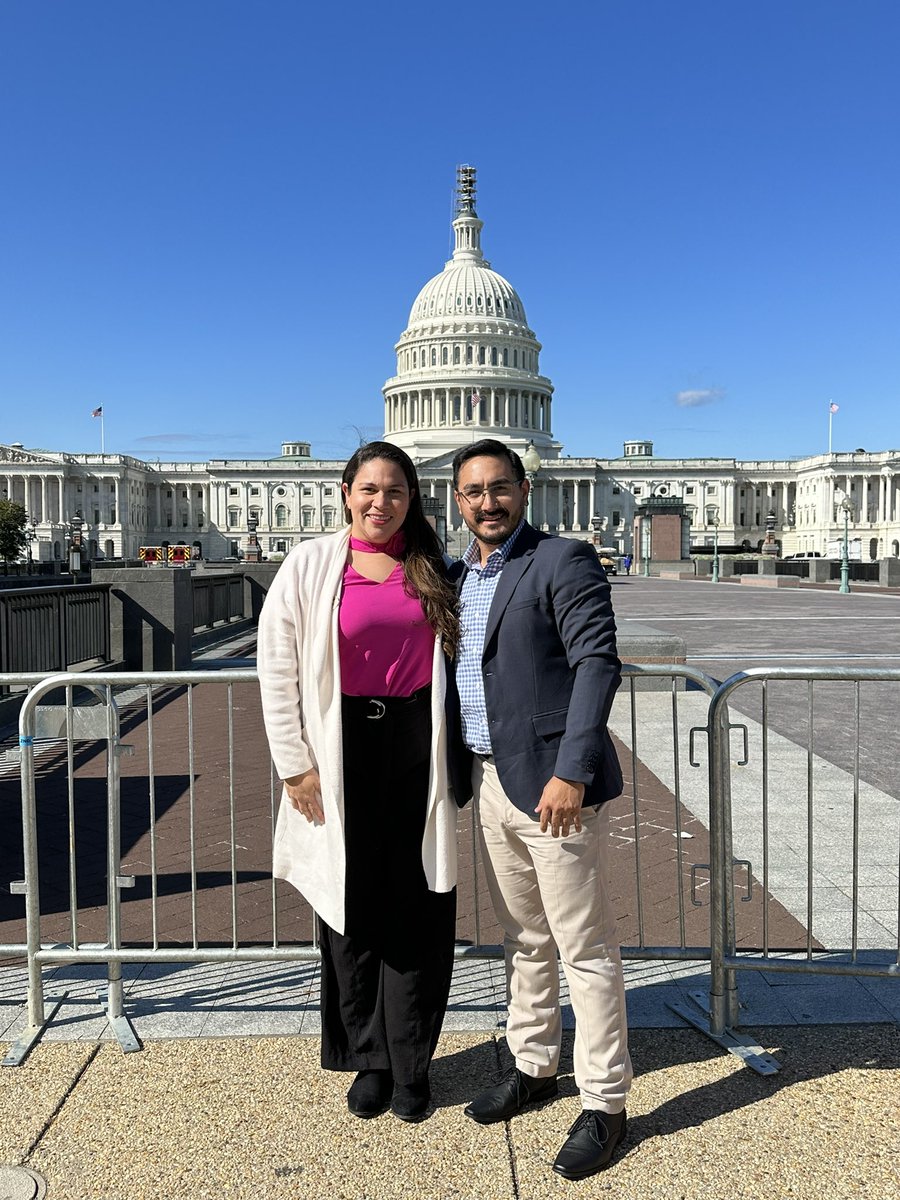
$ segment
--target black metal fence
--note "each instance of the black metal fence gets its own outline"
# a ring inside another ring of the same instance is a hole
[[[858,581],[879,582],[880,562],[866,562],[850,561],[849,566],[849,579]],[[841,562],[832,560],[830,566],[830,579],[839,580],[841,576]]]
[[[0,672],[57,672],[90,661],[110,662],[109,586],[93,584],[0,591]]]
[[[211,628],[218,624],[225,623],[244,617],[244,581],[241,575],[205,576],[192,575],[193,608],[193,627],[194,631]]]

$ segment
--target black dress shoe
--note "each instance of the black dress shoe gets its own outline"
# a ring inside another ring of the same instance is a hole
[[[395,1084],[390,1105],[391,1110],[399,1119],[412,1123],[418,1122],[424,1119],[431,1099],[429,1082],[427,1077],[423,1080],[419,1080],[407,1085]]]
[[[365,1070],[358,1073],[347,1094],[348,1109],[353,1115],[363,1119],[373,1118],[386,1111],[389,1105],[393,1089],[393,1078],[390,1070]]]
[[[527,1076],[514,1067],[500,1084],[483,1092],[464,1109],[465,1115],[479,1123],[486,1124],[502,1121],[515,1115],[528,1105],[554,1097],[558,1094],[557,1075],[538,1078]]]
[[[626,1129],[626,1112],[613,1114],[592,1110],[584,1110],[572,1126],[567,1137],[553,1165],[553,1169],[567,1179],[578,1180],[599,1172],[609,1164],[616,1148],[624,1138]]]

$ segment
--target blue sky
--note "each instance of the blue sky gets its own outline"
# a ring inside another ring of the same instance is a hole
[[[106,448],[148,458],[265,457],[291,437],[309,440],[317,457],[341,457],[382,428],[381,384],[395,371],[393,349],[417,292],[448,258],[451,191],[457,162],[477,164],[485,253],[519,291],[556,389],[554,432],[569,454],[617,455],[625,438],[651,437],[660,456],[788,457],[826,450],[828,400],[835,400],[834,449],[900,447],[900,155],[900,6],[893,0],[681,0],[636,0],[436,6],[392,1],[324,7],[280,0],[4,1],[0,6],[0,441],[67,450],[99,450],[98,404],[104,407]]]

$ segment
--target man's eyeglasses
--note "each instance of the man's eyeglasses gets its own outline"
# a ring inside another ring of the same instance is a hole
[[[467,504],[474,507],[482,501],[483,497],[501,501],[510,499],[516,494],[516,490],[522,486],[523,480],[512,482],[500,482],[493,484],[486,488],[468,487],[456,493],[464,498]]]

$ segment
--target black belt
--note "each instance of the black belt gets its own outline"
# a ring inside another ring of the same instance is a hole
[[[379,720],[386,715],[401,712],[418,705],[430,704],[431,686],[430,684],[419,689],[407,697],[375,697],[342,695],[342,704],[349,711],[372,720]]]

